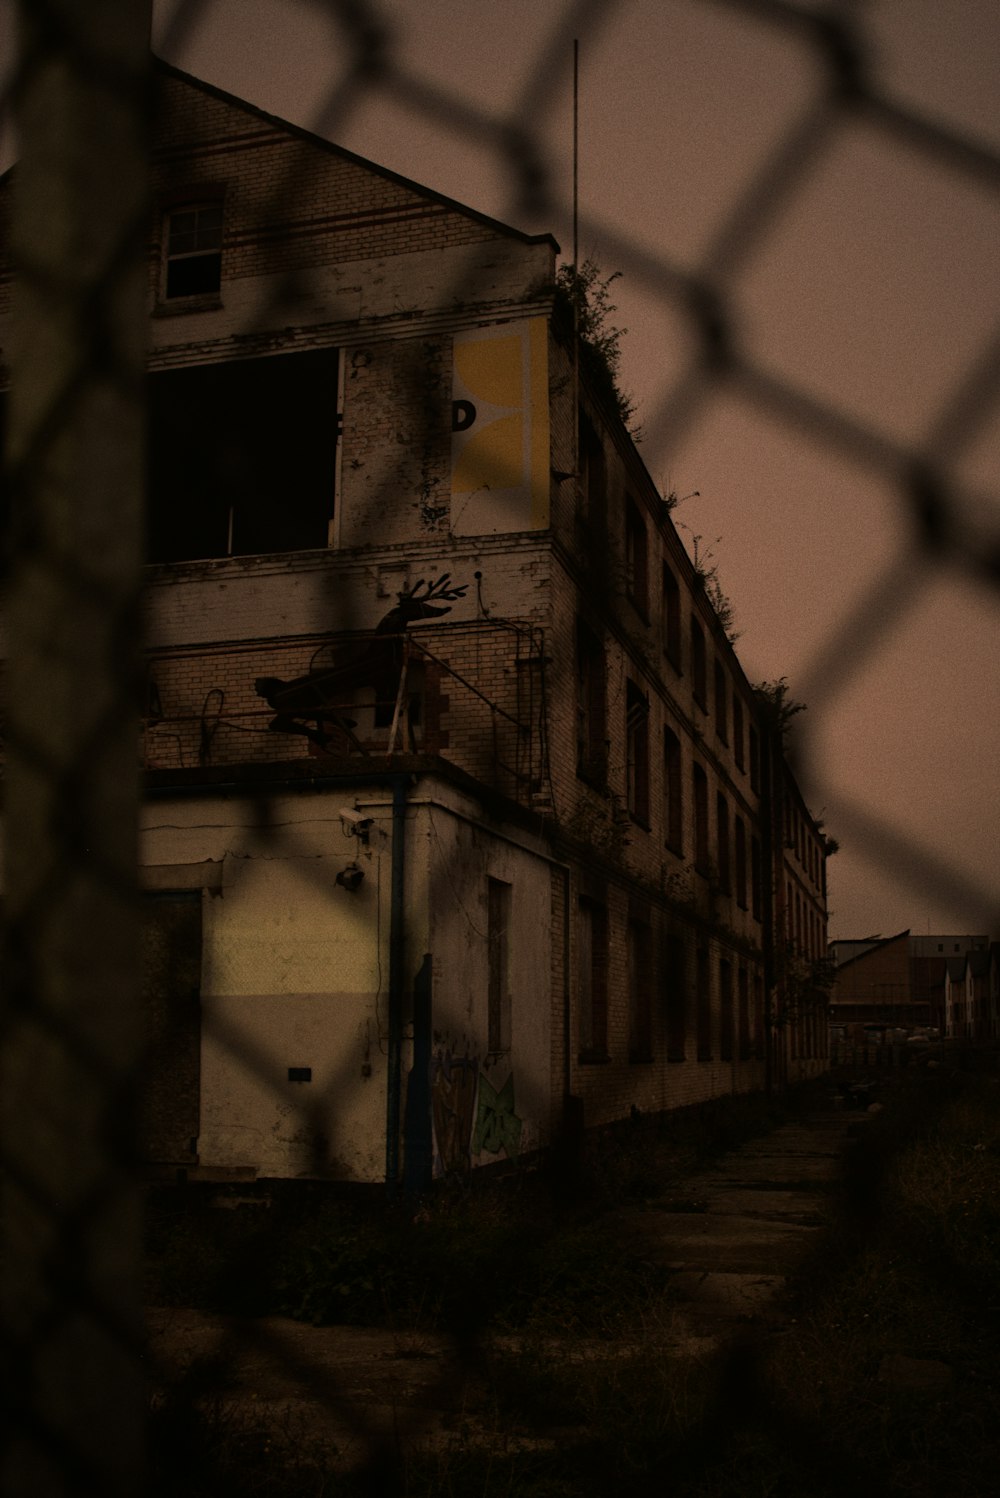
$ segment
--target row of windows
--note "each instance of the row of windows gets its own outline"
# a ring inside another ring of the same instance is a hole
[[[799,863],[815,886],[819,886],[822,878],[822,857],[819,846],[810,833],[807,822],[798,809],[790,803],[786,803],[785,820],[785,840],[788,848],[794,850]]]
[[[711,994],[711,957],[706,948],[695,951],[693,1004],[690,992],[687,945],[681,937],[667,936],[662,953],[663,1041],[668,1062],[759,1059],[763,1054],[763,983],[760,975],[723,957],[719,962],[717,1025],[713,1021]],[[578,907],[578,1031],[580,1061],[599,1062],[609,1060],[608,1032],[609,952],[607,907],[597,901],[581,896]],[[626,935],[626,981],[628,1000],[628,1055],[631,1063],[655,1061],[655,971],[652,955],[652,929],[643,921],[629,920]]]
[[[787,942],[809,959],[817,960],[826,955],[826,946],[824,926],[819,913],[809,902],[807,897],[789,881],[786,885],[786,902],[785,917]]]

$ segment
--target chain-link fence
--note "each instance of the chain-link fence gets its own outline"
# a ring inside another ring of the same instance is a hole
[[[142,1484],[146,1372],[140,1310],[140,1198],[135,1126],[143,1084],[134,875],[138,793],[133,765],[144,668],[136,653],[140,604],[148,195],[148,14],[131,0],[95,0],[83,11],[68,0],[25,0],[11,95],[19,120],[21,154],[13,219],[6,230],[17,283],[7,419],[8,588],[6,924],[8,980],[3,1019],[7,1402],[15,1433],[4,1455],[10,1492],[138,1491]],[[691,325],[696,354],[645,427],[678,443],[723,388],[896,488],[906,503],[896,554],[814,663],[802,694],[819,705],[868,660],[935,570],[998,587],[998,538],[976,520],[983,505],[956,477],[962,455],[994,411],[1000,388],[1000,356],[995,336],[919,444],[908,445],[813,396],[759,361],[740,343],[736,274],[801,192],[826,147],[854,121],[994,193],[1000,183],[1000,157],[895,102],[880,85],[862,10],[849,2],[820,9],[772,0],[733,0],[734,9],[813,48],[821,79],[807,107],[729,210],[696,272],[601,226],[605,255]],[[512,214],[565,215],[566,204],[530,126],[538,101],[569,65],[572,41],[624,23],[625,8],[600,0],[563,5],[514,109],[501,119],[409,75],[398,63],[392,30],[364,0],[316,1],[347,61],[313,126],[331,139],[373,89],[444,127],[482,142],[509,178]],[[451,662],[450,691],[473,701],[468,753],[525,786],[536,810],[549,800],[546,691],[554,690],[531,629],[510,630],[516,700],[501,712],[480,690],[483,656],[502,645],[470,642],[465,673]],[[157,791],[167,794],[172,770],[208,766],[220,734],[268,733],[261,709],[227,702],[205,663],[201,713],[169,724],[145,700],[145,761],[167,767]],[[883,825],[816,786],[840,838],[865,844],[990,929],[992,893],[912,847],[905,829]],[[371,1491],[403,1490],[400,1450],[346,1398],[337,1370],[319,1368],[262,1325],[234,1333],[269,1351],[358,1432],[356,1469]],[[240,788],[256,847],[311,857],[308,838],[275,816],[279,797],[298,793],[263,776]],[[211,1041],[265,1091],[285,1084],[267,1050],[219,1013]],[[281,304],[311,291],[314,271],[304,259],[233,333],[235,347],[262,348]],[[483,1356],[484,1315],[469,1308],[455,1323],[437,1391],[451,1389]],[[393,1006],[407,936],[388,934],[388,972],[378,974],[391,1053],[397,1054],[401,1011]],[[334,1071],[315,1119],[303,1107],[305,1172],[312,1140],[330,1132],[329,1097],[343,1101],[358,1084],[346,1068]],[[428,898],[461,904],[464,878],[441,820],[430,815],[428,837],[441,843],[443,876]],[[401,744],[407,730],[399,657],[391,660],[399,690],[372,703],[374,728]],[[161,45],[168,56],[198,20],[199,0],[182,0]],[[358,784],[382,790],[380,817],[396,816],[393,776],[365,771]],[[407,647],[405,671],[431,672],[442,664],[430,645]],[[399,881],[402,822],[378,879]],[[275,221],[299,184],[283,179],[272,190]],[[513,1116],[497,1101],[487,1122],[502,1140]],[[753,1384],[753,1353],[726,1375]],[[458,1109],[465,1083],[457,1061],[448,1097]],[[404,375],[409,395],[419,395],[423,370]],[[459,306],[472,281],[449,288]],[[424,747],[433,750],[433,725],[423,721]],[[727,1383],[718,1410],[735,1405]],[[355,732],[331,711],[339,733]]]

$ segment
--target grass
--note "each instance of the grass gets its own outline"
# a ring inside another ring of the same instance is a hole
[[[829,1498],[869,1493],[915,1498],[993,1493],[1000,1451],[996,1411],[1000,1361],[1000,1084],[994,1075],[912,1069],[885,1095],[885,1111],[864,1122],[836,1219],[793,1284],[784,1326],[708,1360],[668,1353],[673,1316],[663,1276],[633,1255],[616,1225],[617,1206],[680,1191],[689,1167],[776,1121],[756,1099],[741,1120],[738,1106],[676,1120],[672,1129],[652,1119],[592,1142],[570,1200],[554,1198],[539,1175],[482,1192],[443,1194],[414,1220],[326,1203],[292,1223],[281,1252],[254,1250],[273,1272],[264,1301],[304,1262],[312,1267],[297,1310],[324,1319],[373,1313],[383,1325],[491,1328],[507,1334],[490,1342],[477,1401],[443,1446],[391,1455],[377,1490],[413,1498],[482,1498],[664,1493],[690,1498]],[[239,1491],[283,1498],[291,1490],[345,1496],[371,1491],[375,1475],[343,1476],[327,1468],[305,1470],[295,1442],[261,1453],[262,1432],[227,1430],[233,1415],[198,1404],[200,1467],[215,1498]],[[237,1228],[228,1212],[221,1236],[267,1233],[264,1209]],[[219,1237],[205,1256],[208,1287],[226,1247]],[[244,1450],[252,1454],[253,1474],[240,1476]],[[323,1257],[308,1256],[310,1234]]]

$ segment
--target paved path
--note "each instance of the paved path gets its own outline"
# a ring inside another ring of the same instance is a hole
[[[247,1323],[198,1311],[154,1310],[148,1314],[152,1365],[171,1374],[196,1363],[219,1370],[207,1383],[212,1399],[222,1399],[233,1419],[264,1417],[345,1465],[369,1460],[386,1443],[447,1440],[456,1427],[474,1435],[484,1385],[474,1360],[460,1360],[452,1341],[439,1335],[341,1327],[316,1328],[276,1317]],[[687,1178],[669,1194],[618,1214],[622,1225],[646,1258],[669,1269],[675,1317],[661,1344],[664,1356],[708,1356],[739,1330],[781,1324],[781,1292],[791,1271],[802,1261],[834,1207],[844,1153],[863,1113],[816,1112],[752,1141]],[[534,1349],[570,1361],[624,1356],[630,1349],[573,1337]],[[517,1349],[517,1337],[496,1338],[498,1349]]]
[[[737,1325],[752,1320],[781,1320],[780,1295],[789,1273],[801,1263],[836,1205],[835,1189],[842,1178],[844,1152],[865,1113],[832,1111],[814,1113],[749,1142],[683,1181],[683,1188],[629,1215],[629,1227],[644,1238],[646,1254],[672,1271],[669,1287],[690,1333],[720,1340]]]

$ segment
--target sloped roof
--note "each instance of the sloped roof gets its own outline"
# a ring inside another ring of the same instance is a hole
[[[901,932],[885,938],[872,939],[863,951],[854,954],[838,964],[838,972],[871,955],[872,952],[885,947],[904,938],[908,938],[911,930],[907,928]],[[866,937],[864,941],[870,941]]]
[[[294,136],[329,154],[350,162],[382,178],[488,227],[528,244],[549,243],[558,254],[560,246],[551,233],[529,234],[346,149],[313,132],[268,112],[245,100],[178,68],[153,54],[152,58],[154,74],[173,78],[261,121],[284,133]]]

